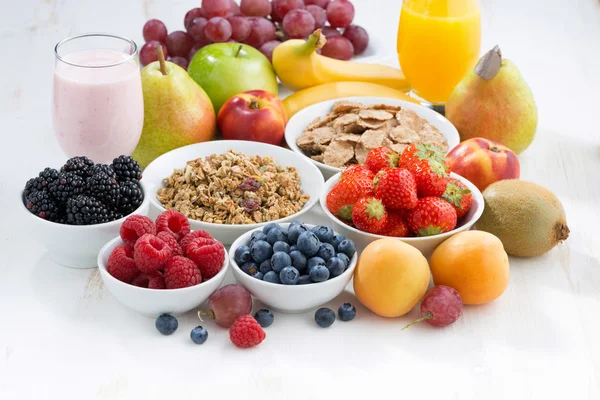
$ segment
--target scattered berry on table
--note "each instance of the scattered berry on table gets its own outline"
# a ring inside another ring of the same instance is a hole
[[[202,273],[202,277],[206,280],[210,279],[219,273],[223,266],[225,259],[225,251],[223,245],[219,242],[213,239],[197,238],[190,243],[188,245],[185,251],[188,258],[192,260],[198,267]]]
[[[72,172],[61,172],[53,182],[48,185],[48,191],[58,203],[66,203],[68,199],[84,193],[86,186],[84,178]]]
[[[129,284],[139,273],[139,270],[136,265],[134,258],[134,252],[132,248],[124,245],[116,247],[109,256],[106,267],[108,273],[118,280]]]
[[[452,205],[455,209],[457,213],[457,218],[459,219],[463,216],[470,210],[472,203],[472,194],[471,192],[464,183],[457,179],[452,179],[448,181],[446,189],[442,196],[442,198]]]
[[[380,233],[386,226],[388,217],[387,215],[387,211],[381,201],[375,197],[363,197],[355,205],[352,212],[352,220],[357,229],[371,233]]]
[[[344,272],[345,268],[346,267],[344,262],[338,258],[336,257],[331,257],[327,262],[326,266],[330,273],[330,277],[336,277],[340,275]]]
[[[262,272],[258,271],[256,272],[252,275],[251,276],[256,279],[263,280],[264,276],[264,274]]]
[[[202,282],[202,275],[200,270],[193,261],[182,256],[174,256],[169,259],[164,269],[164,277],[167,290],[168,289],[174,289],[188,287],[196,285]]]
[[[337,253],[336,256],[339,259],[343,262],[344,262],[346,270],[350,263],[350,259],[346,254],[342,253]]]
[[[140,215],[132,215],[125,219],[120,228],[120,237],[126,245],[133,247],[138,239],[145,234],[149,234],[153,235],[156,234],[156,228],[153,220],[148,217]]]
[[[281,281],[277,272],[273,271],[270,271],[265,274],[264,273],[263,281],[272,283],[279,284],[281,283]]]
[[[326,261],[335,256],[336,251],[334,247],[331,244],[327,243],[321,243],[319,249],[316,255]]]
[[[250,315],[243,315],[234,322],[229,331],[231,343],[240,348],[248,348],[253,347],[261,343],[265,339],[266,335],[258,322]]]
[[[132,181],[128,181],[124,182],[119,182],[119,194],[118,209],[124,213],[128,214],[136,210],[143,203],[144,195],[142,189],[138,182]]]
[[[180,245],[174,237],[170,234],[167,232],[163,231],[157,233],[156,237],[164,241],[172,251],[171,256],[180,255],[184,255],[183,249],[182,249]]]
[[[287,243],[282,241],[278,241],[273,244],[273,251],[276,252],[282,252],[289,253],[290,251],[290,245]]]
[[[69,199],[66,206],[67,220],[69,224],[78,225],[88,225],[108,222],[109,218],[109,213],[105,206],[98,200],[92,197],[84,195],[80,195]]]
[[[347,238],[343,235],[339,234],[335,234],[331,240],[330,242],[331,244],[336,250],[337,252],[340,243]]]
[[[279,226],[268,231],[266,235],[267,235],[267,241],[270,245],[274,245],[274,243],[278,241],[282,241],[287,242],[287,235]]]
[[[86,193],[91,196],[96,198],[102,202],[106,207],[113,208],[118,204],[119,200],[120,190],[119,185],[116,179],[112,178],[104,173],[98,173],[86,179]]]
[[[201,326],[196,326],[198,327],[193,328],[190,333],[191,340],[196,344],[201,344],[205,343],[208,337],[208,333],[206,329],[205,328]]]
[[[334,311],[328,308],[319,308],[315,313],[315,322],[321,327],[326,328],[330,326],[335,322],[336,316]]]
[[[330,272],[328,268],[324,265],[319,264],[309,269],[309,273],[310,277],[313,282],[322,282],[328,280],[330,276]]]
[[[214,240],[214,238],[207,231],[201,230],[195,230],[186,235],[180,240],[180,244],[185,254],[190,243],[191,243],[198,238],[201,238]]]
[[[310,277],[310,275],[301,275],[298,282],[298,285],[311,284],[313,283]]]
[[[377,176],[376,192],[376,197],[380,199],[387,210],[410,209],[414,208],[418,202],[417,191],[417,187],[413,175],[407,169],[393,168],[386,168],[379,172]]]
[[[141,168],[138,162],[129,156],[119,156],[113,160],[112,165],[114,171],[119,181],[132,180],[140,180],[142,176]]]
[[[301,223],[296,223],[298,224],[290,225],[288,228],[288,240],[290,244],[296,244],[299,236],[303,233],[308,231],[308,229],[305,225]]]
[[[392,237],[408,237],[410,232],[404,210],[392,210],[388,212],[388,222],[386,226],[380,234]]]
[[[276,223],[267,223],[263,228],[263,232],[265,235],[268,234],[269,231],[274,228],[280,228],[278,224]]]
[[[307,265],[307,260],[306,256],[299,251],[297,250],[292,250],[294,251],[290,251],[289,255],[291,259],[292,265],[294,267],[299,271],[301,272],[305,270]]]
[[[384,146],[369,151],[365,160],[364,165],[366,167],[372,172],[376,174],[381,170],[388,168],[393,168],[398,166],[399,158],[399,154],[395,152]]]
[[[91,176],[90,169],[94,164],[90,159],[84,156],[76,156],[78,157],[73,157],[67,160],[65,164],[61,168],[61,172],[72,172],[84,178]]]
[[[356,248],[354,242],[350,239],[344,239],[338,246],[338,252],[344,253],[344,254],[350,258],[353,256],[356,251]]]
[[[300,275],[297,269],[293,267],[289,266],[282,269],[279,276],[280,276],[280,280],[282,284],[287,285],[296,285],[298,282]]]
[[[332,228],[328,226],[319,225],[314,227],[311,230],[317,237],[321,242],[330,242],[332,239],[334,235]]]
[[[356,310],[354,306],[350,303],[344,303],[339,307],[338,311],[338,315],[342,321],[350,321],[354,319],[356,315]]]
[[[176,331],[178,327],[178,323],[177,319],[173,316],[168,314],[161,314],[157,319],[155,323],[156,328],[161,334],[166,335],[170,335]]]
[[[259,324],[264,328],[271,326],[274,321],[274,315],[270,310],[266,309],[260,309],[255,313],[254,317]]]
[[[164,268],[172,253],[171,248],[162,240],[151,234],[145,234],[136,241],[134,248],[134,259],[139,270],[143,272],[153,272],[158,270]]]
[[[258,272],[259,272],[259,270],[258,266],[255,262],[251,261],[245,263],[240,266],[240,269],[247,274],[251,276],[252,276]]]
[[[286,267],[291,266],[291,260],[290,256],[286,253],[282,252],[275,252],[271,258],[271,266],[272,268],[275,272],[280,273],[282,269]]]
[[[208,303],[209,313],[198,312],[199,317],[204,315],[214,319],[215,323],[221,327],[230,328],[233,324],[240,316],[250,314],[252,309],[252,297],[249,291],[241,285],[235,284],[230,284],[222,287],[215,291],[210,297]]]
[[[427,236],[434,235],[450,231],[454,229],[457,223],[457,215],[454,207],[443,199],[438,197],[426,197],[420,199],[416,207],[408,214],[408,224],[412,232],[420,236]]]
[[[156,220],[156,228],[157,232],[165,231],[173,235],[178,241],[181,240],[189,234],[191,229],[189,221],[185,215],[177,211],[173,210],[167,210],[159,215]]]
[[[463,301],[458,291],[450,286],[438,285],[429,290],[424,296],[420,306],[420,318],[410,323],[403,328],[404,329],[418,322],[424,321],[433,326],[438,327],[448,326],[458,320],[462,314],[463,308]]]
[[[234,261],[239,265],[241,265],[251,260],[251,256],[250,249],[248,246],[240,246],[235,250],[234,255]]]
[[[272,268],[270,259],[269,259],[262,262],[259,267],[259,270],[263,275],[273,270],[272,269]]]
[[[260,264],[266,260],[271,258],[273,254],[273,250],[271,245],[267,242],[263,240],[257,240],[251,245],[250,250],[252,259],[256,262]]]
[[[296,245],[298,250],[300,251],[308,257],[310,257],[318,253],[320,241],[314,233],[309,231],[302,233],[299,237]]]
[[[56,221],[60,216],[58,207],[54,200],[51,196],[47,191],[36,191],[28,196],[26,204],[26,208],[33,214],[42,219],[45,219],[49,221]]]

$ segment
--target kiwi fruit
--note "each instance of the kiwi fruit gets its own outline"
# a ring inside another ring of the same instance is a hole
[[[483,214],[476,224],[476,228],[490,233],[498,237],[509,255],[521,257],[532,257],[544,254],[569,237],[569,233],[564,208],[556,196],[549,190],[539,185],[525,181],[514,179],[512,180],[501,180],[487,187],[483,193],[485,204]]]

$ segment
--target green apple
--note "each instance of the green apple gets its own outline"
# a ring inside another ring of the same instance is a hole
[[[226,101],[237,94],[251,90],[264,90],[273,94],[278,95],[278,86],[274,70],[268,59],[259,51],[245,44],[233,43],[216,43],[201,48],[194,56],[188,65],[188,73],[206,92],[210,98],[217,113]]]

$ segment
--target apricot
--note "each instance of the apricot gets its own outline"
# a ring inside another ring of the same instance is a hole
[[[407,313],[421,300],[427,289],[430,278],[430,271],[427,261],[419,250],[401,241],[394,239],[380,239],[371,243],[365,248],[360,257],[354,273],[354,290],[359,301],[373,312],[384,317],[398,317]]]
[[[430,268],[435,285],[445,285],[455,288],[460,294],[465,304],[474,305],[487,303],[496,299],[504,292],[508,285],[510,279],[509,260],[501,241],[495,236],[489,233],[481,231],[466,231],[457,234],[442,243],[433,253],[430,260]]]

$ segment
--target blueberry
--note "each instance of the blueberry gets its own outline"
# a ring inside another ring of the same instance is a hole
[[[297,250],[297,246],[296,245],[292,245],[291,247],[290,245],[290,252],[295,251],[293,250]]]
[[[300,275],[297,269],[293,267],[289,266],[282,269],[279,276],[281,281],[284,285],[296,285],[298,282]]]
[[[320,243],[316,235],[312,232],[308,231],[303,233],[298,237],[297,246],[298,250],[300,251],[308,257],[310,257],[314,255],[318,252]]]
[[[308,271],[310,271],[314,266],[319,265],[325,266],[326,264],[325,260],[317,256],[316,256],[309,259],[308,259],[307,263]]]
[[[239,265],[241,265],[249,261],[250,261],[251,257],[250,248],[247,246],[241,246],[235,250],[234,257],[235,262]]]
[[[297,243],[298,237],[303,233],[308,231],[308,228],[304,225],[300,223],[301,224],[294,225],[290,225],[288,229],[288,237],[289,243],[293,244]]]
[[[324,265],[317,265],[310,269],[310,277],[313,282],[322,282],[328,280],[330,275],[329,269]]]
[[[161,314],[157,319],[155,325],[157,329],[161,334],[165,335],[169,335],[173,333],[177,330],[178,326],[178,322],[176,318],[168,314]]]
[[[259,271],[264,274],[263,275],[270,271],[272,271],[271,263],[270,259],[269,259],[262,262],[259,267]]]
[[[240,268],[242,271],[251,276],[253,276],[255,273],[259,271],[258,269],[258,265],[254,262],[246,262],[248,263],[244,263]]]
[[[303,222],[299,221],[296,220],[296,221],[291,222],[288,227],[288,231],[292,226],[300,225],[304,225]]]
[[[263,281],[277,284],[281,284],[280,278],[278,273],[274,271],[270,271],[265,274],[264,273]]]
[[[251,276],[254,278],[261,280],[263,280],[264,276],[264,274],[262,272],[258,271],[256,272]]]
[[[271,266],[272,268],[275,272],[280,273],[282,269],[286,267],[291,266],[291,260],[290,256],[286,253],[282,252],[275,252],[271,258]]]
[[[312,282],[311,278],[310,280],[310,275],[301,275],[298,282],[298,285],[311,284]]]
[[[257,241],[261,240],[266,241],[267,237],[265,233],[261,231],[254,231],[251,236],[250,244],[252,244]]]
[[[263,228],[263,233],[268,234],[268,232],[274,228],[279,228],[279,225],[275,223],[267,223]]]
[[[319,249],[316,256],[320,257],[326,261],[335,256],[335,252],[336,253],[334,248],[331,244],[327,243],[321,243],[319,247]]]
[[[271,246],[268,242],[262,240],[258,240],[253,244],[250,249],[252,258],[256,263],[260,264],[264,261],[271,258],[272,254],[273,254],[273,250]]]
[[[356,248],[354,242],[350,239],[344,239],[338,246],[338,252],[346,254],[350,259],[354,254],[356,252]]]
[[[345,265],[345,270],[350,264],[350,260],[346,254],[342,253],[338,253],[337,255],[336,253],[336,257],[343,261]]]
[[[190,334],[191,339],[194,343],[198,344],[202,344],[206,341],[208,337],[208,333],[206,329],[201,326],[196,326],[198,327],[193,328]]]
[[[335,322],[336,316],[334,311],[328,308],[321,308],[316,311],[315,316],[315,322],[321,327],[326,328],[330,326]]]
[[[338,310],[338,314],[341,320],[344,321],[349,321],[355,318],[356,314],[356,310],[354,306],[350,303],[344,303],[344,304],[340,306]]]
[[[298,250],[294,250],[289,253],[292,262],[292,266],[294,267],[299,271],[304,271],[306,268],[307,264],[307,260],[306,256],[299,251]]]
[[[344,240],[346,240],[346,237],[342,235],[338,234],[335,234],[330,242],[334,248],[338,251],[339,244]]]
[[[333,239],[334,233],[331,227],[320,225],[313,227],[311,230],[317,237],[321,242],[329,242]]]
[[[278,241],[274,243],[273,247],[273,251],[276,252],[283,251],[281,252],[289,253],[290,251],[290,247],[288,243],[282,241]]]
[[[282,230],[278,227],[270,230],[267,234],[267,242],[272,245],[276,242],[279,241],[287,242],[287,234]]]
[[[343,261],[336,257],[332,257],[332,258],[328,260],[326,265],[330,273],[330,277],[336,277],[340,275],[344,272],[345,268],[345,265]]]
[[[261,327],[265,328],[271,326],[274,321],[274,317],[273,313],[269,310],[265,309],[260,309],[255,313],[254,317]]]

